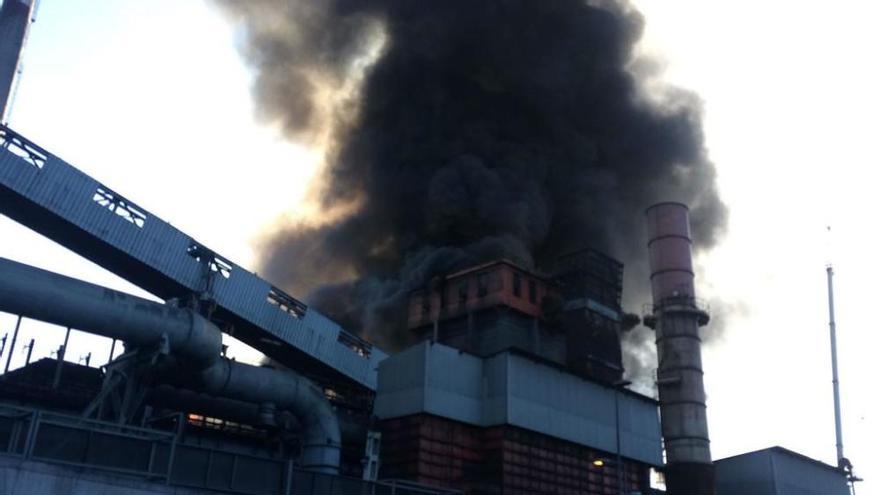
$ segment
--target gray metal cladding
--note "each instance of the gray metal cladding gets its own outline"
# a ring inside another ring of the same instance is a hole
[[[717,495],[846,495],[850,493],[844,473],[832,466],[780,447],[773,447],[766,449],[747,453],[715,461],[715,471]]]
[[[122,251],[142,265],[160,273],[169,286],[182,286],[196,293],[203,291],[205,266],[214,267],[210,294],[218,305],[266,332],[265,338],[276,345],[287,345],[307,354],[369,389],[375,390],[377,364],[387,356],[381,350],[364,346],[359,349],[340,341],[353,342],[359,339],[347,335],[339,325],[297,301],[300,314],[269,301],[268,297],[273,288],[267,281],[217,255],[217,265],[206,264],[187,252],[196,242],[189,236],[60,159],[44,151],[5,127],[0,127],[0,187],[34,204],[34,213],[50,212],[59,217],[69,226],[76,228],[103,244]],[[20,221],[29,227],[26,214]],[[0,205],[0,212],[5,211],[4,205]],[[296,363],[285,363],[295,368]]]
[[[620,407],[621,455],[656,466],[662,465],[661,436],[656,401],[628,392],[617,392],[612,388],[580,378],[554,366],[512,352],[505,352],[483,359],[440,344],[424,342],[384,360],[379,367],[380,384],[375,401],[374,412],[381,420],[420,413],[428,413],[478,426],[513,425],[609,452],[616,451],[615,393]]]

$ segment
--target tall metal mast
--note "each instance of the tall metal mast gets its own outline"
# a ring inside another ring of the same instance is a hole
[[[833,266],[829,263],[826,267],[828,292],[829,322],[831,350],[832,370],[832,377],[834,409],[837,463],[839,467],[843,467],[845,462],[843,447],[840,404],[839,389],[839,381],[837,359],[836,334],[836,327],[834,309],[833,284]]]
[[[829,263],[826,267],[828,294],[830,340],[831,345],[832,373],[836,443],[836,450],[838,467],[846,473],[847,480],[850,484],[851,492],[855,495],[855,483],[863,480],[854,474],[853,467],[851,461],[844,456],[842,434],[838,368],[837,361],[836,326],[834,308],[833,285],[833,266]]]

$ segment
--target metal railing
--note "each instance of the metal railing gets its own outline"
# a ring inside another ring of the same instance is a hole
[[[13,131],[5,125],[0,124],[0,148],[6,149],[40,170],[48,159],[49,153],[20,135]]]
[[[454,495],[462,492],[435,488],[397,480],[371,482],[355,478],[324,474],[300,469],[290,460],[231,451],[191,444],[181,440],[180,427],[176,432],[136,427],[12,406],[0,406],[0,455],[76,468],[81,471],[93,470],[140,478],[144,481],[225,493],[240,493],[260,495]],[[184,424],[181,415],[178,425]]]
[[[688,295],[679,295],[663,298],[658,304],[647,303],[642,306],[642,312],[643,316],[652,316],[656,311],[671,308],[669,307],[689,308],[707,313],[709,313],[710,307],[705,300]]]

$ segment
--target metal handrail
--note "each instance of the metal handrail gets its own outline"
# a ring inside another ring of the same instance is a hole
[[[50,154],[45,150],[14,131],[4,124],[0,124],[0,147],[8,150],[39,169],[43,167]]]
[[[642,316],[651,316],[657,311],[667,309],[672,306],[679,307],[687,307],[707,313],[710,313],[710,305],[703,299],[687,295],[681,295],[677,296],[672,296],[664,298],[657,304],[651,303],[645,303],[642,307]]]
[[[302,493],[299,487],[293,486],[290,481],[294,472],[309,476],[313,479],[329,476],[334,484],[343,480],[363,487],[363,493],[374,493],[377,487],[391,488],[393,494],[398,490],[429,495],[461,495],[460,491],[425,486],[409,481],[392,479],[375,481],[367,481],[355,478],[318,473],[293,467],[289,459],[272,458],[243,452],[226,451],[179,441],[180,429],[176,433],[124,425],[97,420],[12,406],[0,405],[0,417],[20,422],[22,431],[14,438],[10,437],[10,441],[5,450],[0,450],[0,455],[82,469],[136,476],[151,481],[166,479],[169,485],[191,487],[229,493],[241,493],[234,487],[235,477],[230,478],[229,487],[209,486],[207,476],[204,484],[175,481],[171,475],[176,463],[175,447],[208,452],[219,452],[230,455],[235,459],[251,459],[278,464],[280,477],[288,481],[282,481],[276,495],[290,495]],[[150,459],[146,469],[135,469],[42,455],[33,451],[40,434],[40,426],[48,424],[110,434],[150,442]],[[154,462],[158,445],[165,445],[169,450],[167,458],[158,470]],[[18,443],[23,435],[23,444]],[[167,461],[167,470],[163,469]]]

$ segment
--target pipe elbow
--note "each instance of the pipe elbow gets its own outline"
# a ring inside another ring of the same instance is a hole
[[[222,343],[222,335],[220,330],[212,323],[200,315],[190,310],[190,321],[189,330],[179,342],[172,342],[172,351],[184,356],[199,368],[209,367],[216,362],[221,361]]]
[[[341,432],[338,416],[321,389],[306,378],[293,372],[260,367],[220,359],[201,371],[200,378],[205,391],[212,394],[258,404],[270,403],[293,414],[301,423],[303,435],[301,464],[304,469],[334,474],[338,473],[341,445]]]
[[[338,416],[321,389],[310,382],[298,384],[302,392],[298,414],[302,423],[304,431],[301,463],[304,468],[321,472],[334,474],[338,473],[341,445],[341,432]]]

